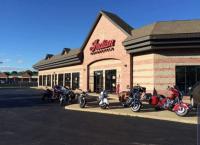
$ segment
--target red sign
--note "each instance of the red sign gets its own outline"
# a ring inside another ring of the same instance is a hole
[[[99,39],[97,39],[92,43],[92,47],[90,47],[90,49],[92,56],[93,54],[102,53],[108,51],[113,51],[114,49],[115,44],[115,40],[103,40],[101,43]]]

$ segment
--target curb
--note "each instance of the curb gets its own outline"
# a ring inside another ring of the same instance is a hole
[[[123,113],[119,112],[111,111],[112,110],[107,111],[102,109],[103,110],[93,110],[85,108],[72,108],[68,106],[65,106],[65,109],[68,110],[78,111],[87,112],[99,113],[103,114],[107,114],[118,115],[122,116],[137,117],[152,119],[161,120],[175,122],[183,123],[188,124],[196,124],[194,125],[198,124],[197,121],[191,121],[180,119],[173,118],[161,117],[163,118],[156,116],[151,116],[139,114],[133,113],[135,114],[132,114],[124,112]]]

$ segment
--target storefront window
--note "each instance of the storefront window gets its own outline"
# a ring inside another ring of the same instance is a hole
[[[47,75],[47,86],[51,86],[51,75]]]
[[[180,90],[181,91],[185,92],[186,88],[185,84],[186,80],[185,74],[186,72],[186,70],[184,66],[178,66],[180,67],[176,67],[176,87],[177,85]]]
[[[57,74],[55,74],[55,85],[59,84],[57,82]]]
[[[52,87],[56,86],[55,85],[54,77],[55,75],[54,73],[52,76]]]
[[[80,87],[79,86],[80,73],[72,73],[72,89],[74,90]]]
[[[46,86],[47,84],[46,75],[43,75],[43,86]]]
[[[71,88],[71,73],[65,73],[65,86],[67,86]]]
[[[58,84],[59,86],[63,86],[63,74],[59,74],[58,77]]]
[[[42,75],[40,75],[39,78],[39,86],[42,86],[43,85],[42,80]]]
[[[177,66],[176,69],[176,85],[184,95],[188,95],[189,91],[189,87],[191,87],[196,84],[199,80],[200,82],[200,66]]]

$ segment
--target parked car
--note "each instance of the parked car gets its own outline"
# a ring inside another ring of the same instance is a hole
[[[198,82],[191,88],[190,89],[190,97],[191,105],[196,108],[199,103],[200,105],[200,82]]]

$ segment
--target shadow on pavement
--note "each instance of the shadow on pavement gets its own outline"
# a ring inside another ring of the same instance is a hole
[[[49,102],[45,102],[41,100],[41,95],[42,97],[41,91],[34,90],[30,89],[21,89],[20,93],[19,90],[20,89],[1,89],[0,92],[0,108],[9,108],[26,107],[43,106],[50,104]]]

